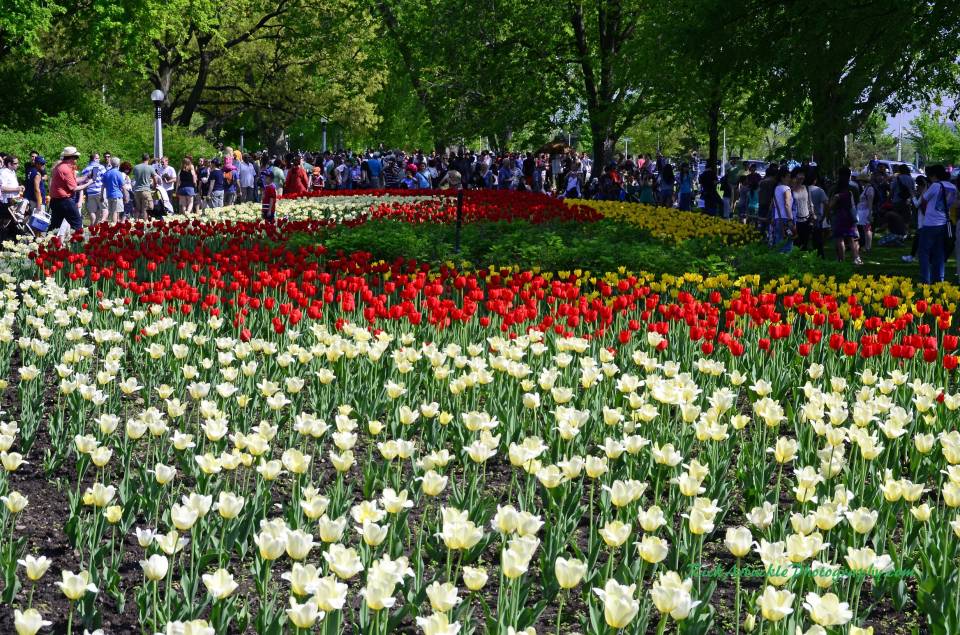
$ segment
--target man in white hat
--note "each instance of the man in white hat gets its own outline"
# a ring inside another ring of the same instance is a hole
[[[77,148],[70,146],[64,148],[59,161],[53,170],[50,185],[50,208],[51,220],[49,230],[57,231],[65,219],[73,230],[80,230],[83,226],[82,218],[76,203],[73,198],[74,193],[85,189],[93,183],[93,179],[85,178],[82,183],[77,183],[76,172],[77,160],[80,156]]]

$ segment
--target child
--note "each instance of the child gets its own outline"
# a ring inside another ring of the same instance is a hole
[[[265,184],[261,200],[262,214],[263,220],[269,223],[275,223],[275,215],[277,195],[277,190],[273,180],[273,174],[269,172],[264,172],[263,177]]]
[[[310,183],[312,192],[318,192],[324,190],[324,180],[321,166],[314,166],[311,172]]]

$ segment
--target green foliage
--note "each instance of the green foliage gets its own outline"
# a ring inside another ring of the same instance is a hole
[[[137,114],[124,114],[112,109],[103,108],[88,122],[77,122],[71,115],[65,114],[43,119],[38,126],[22,131],[0,127],[0,149],[23,156],[36,149],[50,160],[57,158],[64,147],[70,145],[75,146],[83,154],[108,151],[124,160],[136,163],[143,152],[153,152],[153,119],[149,113]],[[164,152],[176,160],[188,154],[195,156],[211,156],[215,149],[204,139],[175,126],[164,126]]]
[[[951,128],[939,113],[923,113],[911,122],[914,130],[910,135],[917,151],[921,156],[925,163],[930,164],[938,163],[960,165],[960,133],[955,124]]]
[[[800,278],[807,273],[818,275],[849,275],[849,269],[809,252],[782,255],[760,244],[731,249],[708,240],[691,241],[669,248],[633,226],[611,221],[603,221],[589,224],[562,222],[535,225],[525,222],[474,223],[463,226],[460,253],[455,252],[455,226],[447,224],[414,224],[385,220],[368,222],[356,227],[334,227],[319,235],[303,234],[290,239],[292,247],[320,242],[332,253],[367,251],[382,259],[410,258],[427,262],[466,262],[475,267],[516,265],[547,271],[583,269],[597,272],[614,271],[623,266],[630,270],[679,275],[690,270],[706,275],[726,274],[732,276],[760,272],[765,279],[791,274]]]
[[[751,88],[751,109],[767,117],[766,123],[791,119],[797,123],[791,145],[797,155],[813,154],[826,173],[831,173],[844,162],[844,135],[860,132],[875,112],[897,112],[906,104],[931,101],[940,90],[956,90],[958,80],[956,58],[960,45],[960,23],[955,18],[954,6],[925,0],[890,0],[852,5],[825,0],[810,0],[800,5],[789,3],[764,3],[751,8],[745,23],[768,25],[769,32],[757,39],[757,65],[769,71],[752,73],[757,83]]]

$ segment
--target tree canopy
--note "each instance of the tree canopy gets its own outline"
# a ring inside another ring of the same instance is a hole
[[[6,128],[25,129],[54,114],[91,122],[103,106],[121,112],[149,112],[148,92],[157,87],[168,96],[162,112],[166,121],[210,138],[237,142],[241,128],[252,143],[278,148],[296,142],[319,144],[321,119],[329,120],[330,145],[340,142],[435,147],[483,142],[497,149],[533,147],[557,137],[569,138],[592,152],[597,170],[632,136],[631,150],[651,151],[654,137],[664,150],[696,150],[716,161],[724,134],[736,152],[814,157],[830,171],[846,160],[844,142],[872,128],[871,118],[959,92],[960,23],[945,3],[916,0],[884,0],[854,5],[818,0],[802,3],[719,3],[708,0],[610,0],[519,3],[505,0],[452,4],[436,0],[343,0],[332,4],[299,0],[123,0],[107,3],[61,0],[38,3],[10,0],[0,14],[0,80],[13,89],[0,97]]]

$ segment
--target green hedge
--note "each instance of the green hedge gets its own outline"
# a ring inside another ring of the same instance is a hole
[[[292,246],[322,243],[331,253],[367,251],[382,259],[411,258],[424,262],[465,261],[477,267],[516,264],[526,268],[537,267],[545,271],[582,269],[597,272],[616,271],[620,266],[635,271],[680,274],[690,271],[708,275],[728,274],[732,276],[759,273],[765,279],[786,275],[801,276],[806,273],[848,277],[854,271],[850,265],[818,258],[815,253],[795,251],[788,255],[777,253],[761,243],[733,249],[711,241],[690,241],[678,246],[662,244],[634,226],[610,221],[591,223],[549,223],[534,225],[523,221],[467,224],[462,229],[460,254],[454,251],[455,229],[451,224],[414,224],[378,219],[355,227],[341,226],[326,230],[318,234],[299,234],[289,240]]]
[[[81,154],[81,163],[86,159],[86,155],[95,151],[101,153],[107,152],[136,164],[143,152],[153,152],[153,120],[150,113],[124,114],[108,108],[103,108],[93,121],[78,123],[68,114],[45,118],[39,127],[23,131],[0,128],[0,151],[26,157],[31,150],[37,150],[50,161],[56,159],[65,146],[76,146]],[[176,164],[183,155],[212,156],[214,148],[207,140],[175,126],[164,126],[164,151]]]

